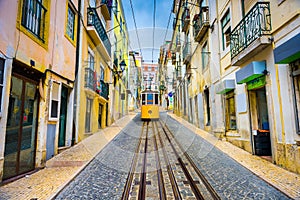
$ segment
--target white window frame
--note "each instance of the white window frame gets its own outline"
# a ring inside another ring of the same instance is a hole
[[[95,70],[95,55],[93,50],[89,47],[88,48],[88,60],[87,58],[88,62],[88,68],[94,70]],[[92,64],[93,68],[91,68],[90,57],[90,56],[89,56],[90,54],[93,58],[93,66]]]
[[[105,69],[102,63],[100,63],[100,73],[99,74],[100,80],[104,81],[105,79]],[[103,76],[102,77],[102,75],[103,75]]]
[[[73,41],[75,41],[75,27],[76,29],[75,25],[76,13],[74,9],[71,5],[72,4],[68,3],[67,16],[66,31],[67,36]],[[71,19],[69,13],[69,9],[73,15],[72,23],[70,20]],[[69,28],[72,26],[72,29]],[[72,35],[69,35],[70,34]]]
[[[223,52],[226,51],[226,52],[229,51],[230,47],[230,43],[227,47],[226,44],[226,35],[225,33],[229,28],[231,32],[232,30],[231,21],[232,23],[231,12],[232,12],[230,7],[228,7],[225,12],[220,21],[221,30],[221,34],[222,40],[221,39],[222,43],[221,41],[222,48],[221,48]],[[224,21],[227,15],[229,16],[229,20],[228,21],[225,25],[224,27],[223,24],[222,25],[223,19]]]
[[[61,98],[60,99],[61,95],[61,91],[62,83],[54,80],[51,80],[50,83],[50,92],[49,109],[49,121],[58,121],[59,119],[60,114]],[[57,113],[57,117],[52,117],[51,114],[52,109],[53,93],[53,86],[54,82],[56,84],[58,84],[58,98]]]

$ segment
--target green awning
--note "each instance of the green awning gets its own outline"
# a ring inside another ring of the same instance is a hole
[[[235,81],[232,79],[227,79],[229,80],[224,80],[217,85],[216,88],[216,93],[219,94],[224,94],[231,91],[235,89]]]
[[[264,76],[264,72],[266,68],[266,61],[253,61],[248,65],[242,68],[236,72],[236,80],[237,84],[241,84],[246,83],[262,76]]]

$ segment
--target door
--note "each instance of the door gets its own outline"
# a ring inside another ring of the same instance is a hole
[[[30,171],[34,169],[35,165],[36,138],[37,128],[38,101],[37,83],[22,77],[18,75],[13,75],[11,82],[11,88],[9,102],[9,107],[7,119],[7,125],[5,141],[4,166],[3,179],[7,179]]]
[[[251,120],[253,139],[254,153],[257,155],[267,156],[271,156],[271,146],[270,135],[269,124],[268,109],[266,97],[266,92],[265,87],[258,89],[249,91],[250,103],[251,116]]]
[[[102,127],[102,106],[99,102],[98,115],[98,129],[101,129]]]
[[[61,95],[61,100],[60,113],[59,130],[58,147],[61,147],[65,146],[66,136],[66,126],[67,110],[67,106],[68,88],[64,86],[62,86]]]

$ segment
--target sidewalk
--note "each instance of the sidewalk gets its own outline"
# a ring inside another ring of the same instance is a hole
[[[59,154],[47,161],[45,168],[37,172],[0,187],[0,199],[31,200],[36,200],[51,199],[71,180],[97,155],[103,148],[106,145],[137,115],[135,113],[131,113],[118,120],[110,126],[92,135],[81,142]]]
[[[168,115],[175,119],[188,128],[212,144],[217,148],[232,158],[246,168],[267,182],[271,185],[284,193],[290,197],[294,199],[300,200],[300,175],[290,172],[270,162],[263,159],[258,156],[253,155],[239,148],[228,142],[223,140],[219,140],[215,137],[209,133],[205,131],[200,129],[181,118],[170,112],[168,112]]]

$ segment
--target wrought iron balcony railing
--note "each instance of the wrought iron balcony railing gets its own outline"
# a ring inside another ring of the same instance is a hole
[[[198,41],[202,41],[201,40],[208,29],[209,27],[209,8],[208,6],[204,6],[200,8],[200,10],[199,14],[195,15],[193,21],[194,35],[195,41],[200,42]]]
[[[90,26],[94,26],[98,34],[106,49],[109,55],[111,56],[111,45],[107,34],[105,29],[103,25],[95,8],[88,8],[87,12],[88,14],[88,21],[87,25]]]
[[[96,72],[93,69],[89,68],[85,68],[85,87],[90,89],[94,91],[101,96],[106,99],[108,99],[109,89],[108,84],[106,83],[102,80],[97,80],[98,77]]]
[[[271,20],[270,7],[269,2],[259,2],[254,5],[254,6],[232,31],[230,35],[230,43],[231,55],[231,59],[238,55],[239,53],[245,49],[254,41],[264,35],[269,35],[272,28],[271,25]]]
[[[44,42],[45,40],[44,36],[45,28],[45,21],[47,9],[43,6],[42,2],[37,0],[24,0],[23,2],[22,15],[22,19],[21,24],[28,30],[36,36],[36,37]]]
[[[185,8],[182,14],[181,21],[182,19],[182,31],[185,32],[186,32],[189,26],[190,20],[190,12],[188,8]]]

